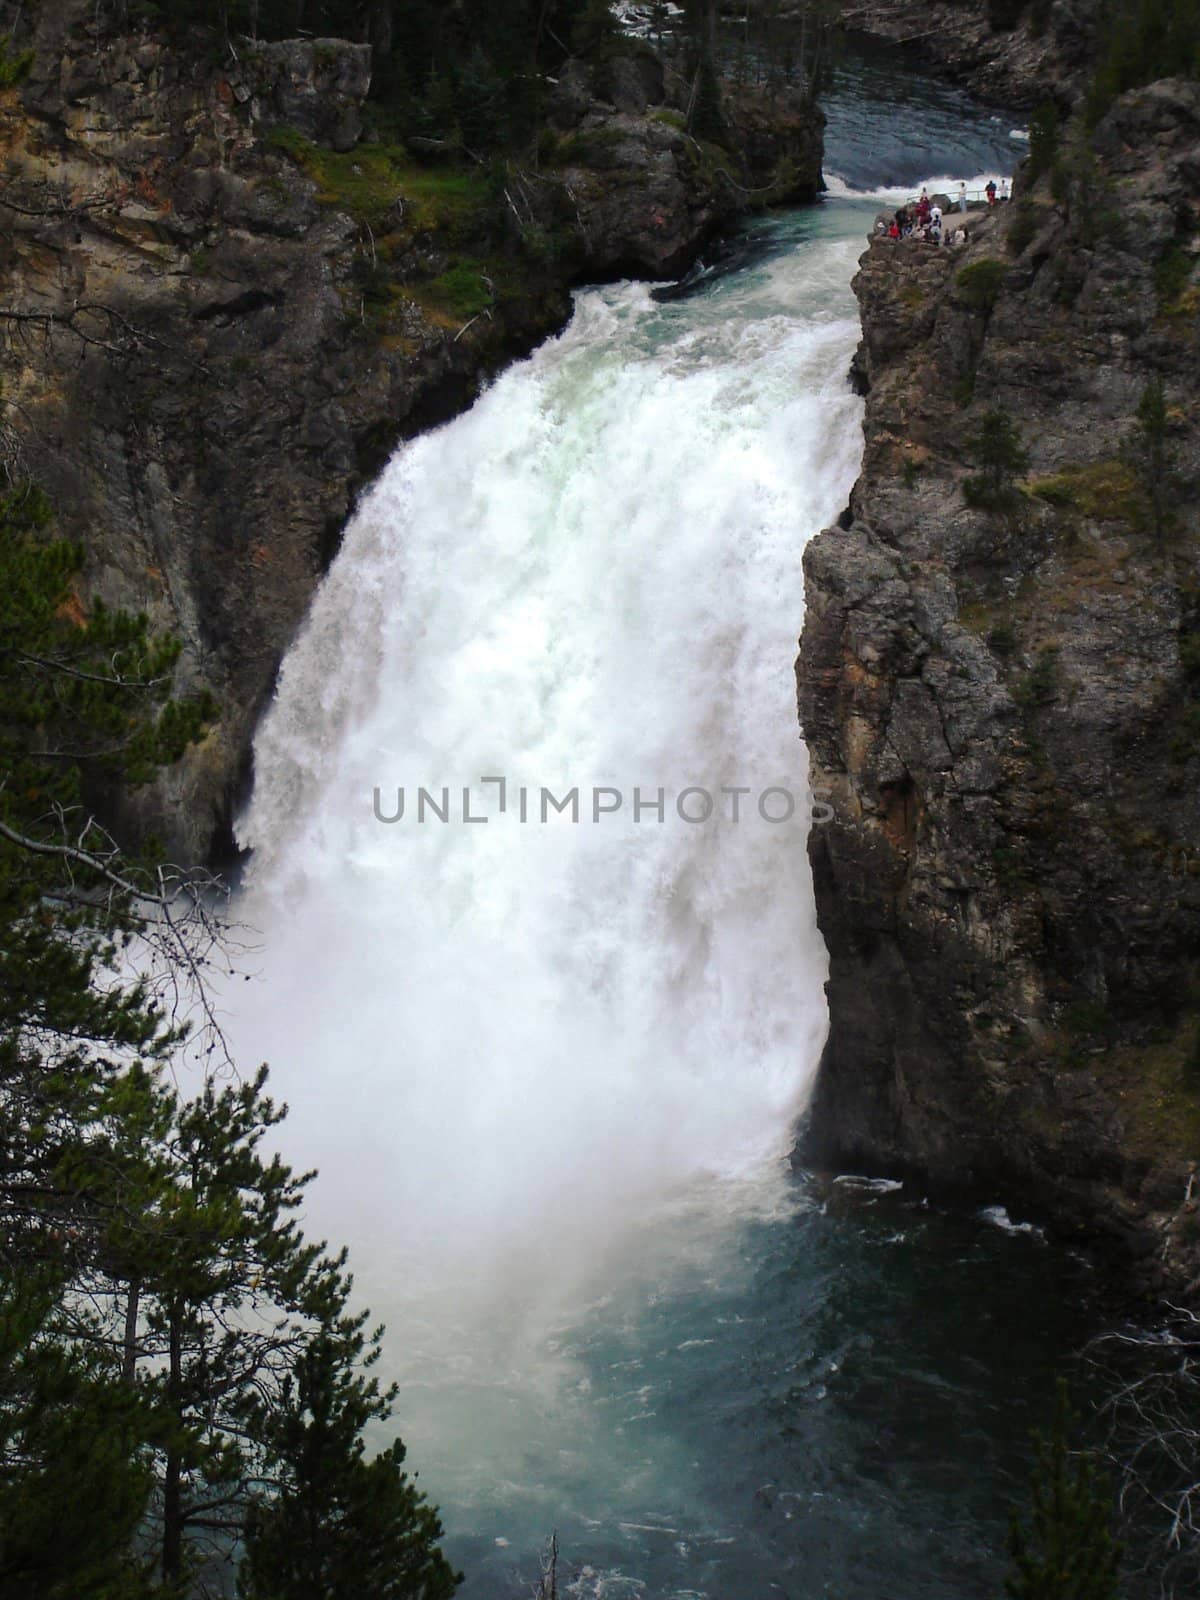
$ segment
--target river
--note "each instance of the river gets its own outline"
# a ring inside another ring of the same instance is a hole
[[[402,1386],[396,1422],[444,1519],[469,1600],[528,1595],[544,1539],[558,1529],[560,1593],[600,1598],[958,1600],[999,1590],[1007,1509],[1026,1472],[1028,1428],[1045,1420],[1055,1368],[1080,1334],[1084,1270],[1002,1216],[944,1216],[907,1189],[793,1173],[788,1156],[825,1036],[824,958],[805,851],[806,761],[796,726],[792,664],[803,615],[802,546],[843,508],[861,456],[861,406],[846,379],[859,328],[849,281],[879,200],[937,174],[970,180],[1011,170],[1020,149],[1006,123],[879,55],[843,62],[829,105],[828,197],[816,207],[758,220],[682,294],[627,283],[580,292],[568,330],[498,379],[468,414],[400,449],[359,511],[284,670],[255,747],[255,792],[237,831],[253,854],[240,912],[262,935],[262,979],[239,992],[229,1030],[242,1060],[268,1059],[291,1110],[285,1147],[296,1164],[320,1167],[307,1224],[351,1246],[361,1294],[388,1323],[387,1368]]]

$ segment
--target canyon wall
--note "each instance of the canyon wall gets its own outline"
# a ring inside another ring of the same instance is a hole
[[[864,328],[854,372],[866,395],[864,466],[844,516],[806,550],[807,611],[798,670],[800,713],[818,784],[833,790],[836,819],[810,838],[819,917],[831,954],[831,1031],[802,1152],[811,1163],[910,1175],[931,1191],[1002,1202],[1110,1251],[1148,1283],[1194,1283],[1200,1256],[1195,1177],[1200,1141],[1200,387],[1200,86],[1167,80],[1123,97],[1091,135],[1065,146],[1039,179],[1020,178],[1013,203],[968,215],[965,246],[872,239],[855,282]]]
[[[87,0],[0,9],[0,30],[25,13],[17,47],[33,52],[23,77],[0,92],[0,368],[4,469],[42,484],[56,510],[58,530],[87,547],[86,593],[145,612],[184,640],[181,686],[203,681],[217,694],[222,714],[207,740],[143,799],[140,810],[179,855],[195,860],[227,836],[257,717],[357,496],[397,442],[467,406],[491,373],[563,325],[572,283],[627,274],[669,278],[687,267],[714,232],[752,204],[813,198],[820,185],[822,113],[797,97],[728,96],[728,149],[700,143],[684,131],[684,85],[647,46],[633,41],[597,75],[586,62],[570,62],[554,83],[537,151],[499,165],[429,160],[369,133],[370,48],[334,39],[265,44],[109,21]]]
[[[1093,66],[1099,25],[1107,9],[1097,0],[868,0],[845,7],[847,27],[912,51],[923,64],[967,88],[983,100],[1013,108],[1031,109],[1050,99],[1068,107]]]

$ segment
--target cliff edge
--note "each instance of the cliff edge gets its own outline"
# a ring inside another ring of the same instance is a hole
[[[970,213],[965,247],[873,239],[855,281],[865,332],[855,369],[866,394],[864,464],[845,515],[806,550],[807,613],[798,668],[799,711],[818,783],[833,790],[836,819],[810,837],[819,919],[830,950],[831,1032],[802,1149],[810,1163],[911,1175],[935,1191],[1007,1203],[1135,1264],[1143,1282],[1196,1285],[1200,1234],[1196,1173],[1200,1147],[1200,481],[1200,86],[1168,80],[1123,96],[1094,131],[992,213]]]

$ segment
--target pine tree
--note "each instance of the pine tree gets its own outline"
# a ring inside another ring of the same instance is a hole
[[[83,554],[50,535],[50,507],[33,487],[11,487],[0,499],[0,1025],[0,1252],[4,1281],[0,1323],[4,1378],[0,1386],[0,1586],[7,1595],[140,1594],[146,1575],[131,1553],[133,1534],[144,1518],[151,1482],[143,1457],[142,1410],[123,1379],[118,1349],[98,1329],[79,1290],[94,1279],[102,1302],[111,1290],[97,1246],[105,1224],[76,1166],[105,1123],[108,1100],[127,1075],[131,1055],[152,1063],[164,1059],[182,1036],[164,1017],[152,980],[115,981],[121,950],[146,927],[146,895],[158,896],[165,882],[153,862],[142,868],[121,856],[92,809],[97,799],[145,781],[201,731],[213,708],[205,696],[178,703],[169,694],[179,646],[151,635],[145,618],[82,605],[76,587]]]
[[[151,957],[158,951],[168,983],[195,980],[212,930],[201,908],[194,930],[183,909],[187,886],[150,857],[130,860],[96,819],[95,803],[148,778],[201,731],[213,708],[205,696],[178,703],[169,694],[179,647],[150,633],[145,619],[83,605],[76,588],[81,552],[49,536],[49,510],[35,490],[0,495],[0,1209],[0,1589],[15,1600],[173,1600],[188,1593],[213,1548],[228,1560],[267,1462],[276,1405],[288,1409],[289,1378],[319,1330],[333,1330],[343,1387],[353,1393],[363,1324],[346,1311],[351,1288],[344,1257],[305,1242],[295,1220],[306,1180],[261,1147],[284,1113],[265,1096],[266,1072],[222,1086],[210,1077],[192,1100],[181,1099],[166,1070],[187,1031],[170,1023]],[[402,1524],[412,1587],[379,1592],[440,1600],[449,1591],[435,1542],[441,1528],[402,1474],[400,1446],[347,1479],[346,1570],[394,1562]],[[124,978],[122,953],[135,938],[148,976]],[[365,1386],[382,1417],[387,1399]]]
[[[0,1285],[0,1510],[0,1592],[9,1600],[76,1600],[80,1594],[103,1596],[105,1600],[141,1600],[151,1592],[147,1566],[134,1555],[135,1536],[150,1503],[151,1479],[137,1448],[142,1432],[136,1397],[119,1381],[107,1352],[77,1345],[61,1326],[62,1282],[54,1273],[25,1272]]]
[[[968,503],[993,509],[1002,509],[1012,503],[1014,496],[1013,479],[1028,466],[1028,456],[1015,423],[1006,411],[994,407],[984,415],[978,433],[969,441],[968,448],[972,458],[981,469],[979,475],[965,480],[964,489]]]
[[[1031,181],[1051,170],[1058,156],[1060,132],[1060,117],[1057,105],[1053,100],[1043,103],[1030,119],[1029,140],[1028,175]]]
[[[1005,1585],[1008,1600],[1118,1600],[1119,1548],[1113,1539],[1111,1499],[1103,1480],[1096,1475],[1086,1456],[1073,1457],[1067,1444],[1073,1421],[1064,1384],[1060,1384],[1053,1426],[1049,1438],[1037,1436],[1035,1466],[1031,1480],[1032,1502],[1028,1530],[1015,1516],[1010,1529],[1010,1550],[1015,1569]]]
[[[699,64],[689,123],[689,129],[697,139],[717,144],[724,144],[727,134],[722,108],[720,84],[711,57],[705,55]]]
[[[274,1480],[273,1492],[260,1494],[247,1519],[239,1590],[245,1600],[450,1600],[461,1580],[440,1553],[441,1523],[403,1468],[406,1451],[398,1440],[371,1460],[366,1457],[363,1434],[368,1424],[386,1419],[393,1395],[363,1373],[378,1353],[378,1333],[364,1342],[361,1319],[318,1331],[303,1353],[269,1422],[267,1470]]]
[[[249,1081],[220,1087],[210,1081],[192,1101],[181,1101],[160,1074],[135,1070],[115,1083],[108,1094],[107,1138],[97,1134],[71,1165],[74,1186],[90,1196],[100,1218],[95,1249],[104,1279],[123,1288],[105,1304],[103,1282],[92,1289],[93,1336],[123,1345],[125,1371],[137,1391],[146,1421],[146,1452],[156,1474],[157,1565],[165,1586],[179,1588],[193,1566],[195,1536],[232,1542],[240,1529],[250,1480],[256,1475],[262,1419],[317,1319],[339,1314],[349,1290],[341,1258],[331,1260],[301,1237],[294,1218],[305,1184],[278,1156],[264,1157],[259,1146],[284,1115],[264,1094],[266,1068]]]

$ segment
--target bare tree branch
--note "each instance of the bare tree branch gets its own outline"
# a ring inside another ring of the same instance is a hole
[[[1105,1451],[1118,1485],[1118,1505],[1130,1528],[1129,1547],[1142,1553],[1136,1570],[1156,1583],[1163,1600],[1195,1594],[1200,1586],[1200,1315],[1188,1307],[1168,1302],[1164,1307],[1167,1317],[1159,1327],[1114,1330],[1090,1342],[1084,1355],[1100,1373],[1109,1395],[1099,1410],[1106,1429]]]

